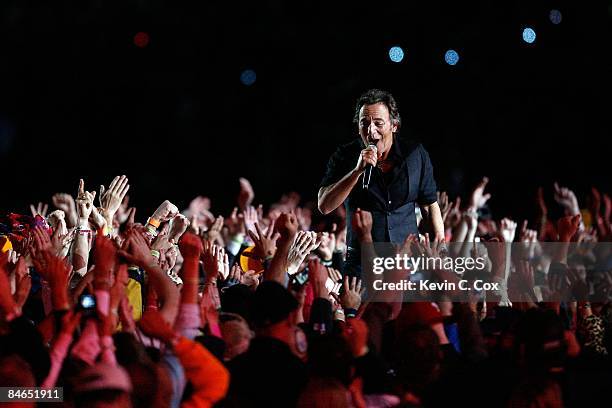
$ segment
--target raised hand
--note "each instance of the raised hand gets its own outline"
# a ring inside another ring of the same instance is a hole
[[[445,217],[443,212],[442,214],[442,218],[444,221],[444,226],[447,228],[455,228],[461,221],[462,214],[461,213],[461,197],[457,197],[457,198],[454,202],[450,202],[450,209]]]
[[[457,204],[449,200],[449,198],[446,192],[441,192],[443,193],[438,192],[438,201],[440,208],[442,219],[445,224],[446,229],[450,226],[446,224],[447,220],[452,211],[457,210],[455,211],[459,211],[460,197],[457,197]]]
[[[26,263],[25,259],[22,255],[21,257],[19,257],[15,266],[15,279],[16,289],[14,295],[15,302],[17,306],[21,309],[25,303],[29,295],[32,283]]]
[[[122,248],[116,253],[125,259],[129,263],[142,267],[148,266],[156,263],[156,259],[151,255],[149,247],[146,240],[140,232],[133,230],[128,233],[127,238],[123,244]]]
[[[448,196],[446,192],[439,192],[438,190],[437,194],[438,198],[437,201],[439,205],[442,218],[444,222],[453,208],[454,203],[450,201]]]
[[[217,261],[219,265],[220,274],[224,280],[229,274],[229,258],[224,248],[220,248],[217,255]]]
[[[206,234],[208,240],[213,242],[220,246],[220,247],[224,247],[225,245],[221,232],[223,228],[224,220],[223,216],[218,216],[210,227]]]
[[[75,227],[77,223],[77,217],[76,204],[74,199],[71,195],[64,193],[56,193],[52,198],[53,203],[55,207],[61,210],[65,213],[66,223],[68,228]]]
[[[329,291],[326,285],[329,276],[328,275],[327,268],[318,261],[318,259],[311,259],[308,263],[308,279],[313,289],[313,294],[315,298],[320,298],[329,299]]]
[[[101,206],[104,210],[103,213],[109,226],[113,225],[114,216],[121,205],[130,187],[128,183],[128,178],[124,175],[120,176],[116,176],[111,182],[107,190],[104,185],[100,185],[100,202]]]
[[[362,242],[372,242],[372,238],[371,234],[373,221],[371,213],[367,211],[364,211],[358,208],[353,215],[351,222],[352,222],[353,231],[356,233],[361,243]]]
[[[177,206],[173,204],[168,200],[166,200],[156,209],[151,218],[161,223],[168,221],[176,216],[179,212]]]
[[[292,275],[298,272],[302,263],[309,253],[318,246],[317,234],[314,232],[298,231],[295,240],[290,248],[288,258],[288,267],[287,274]]]
[[[180,284],[181,282],[176,274],[173,270],[177,260],[179,251],[174,244],[169,249],[160,251],[160,264],[161,269],[169,275],[175,283]]]
[[[418,240],[414,239],[416,246],[419,250],[421,254],[424,254],[432,258],[438,258],[441,256],[441,252],[445,249],[445,244],[444,240],[440,240],[435,237],[433,242],[430,241],[429,233],[425,233],[420,241],[416,242]],[[407,240],[411,237],[409,236]],[[404,244],[407,242],[405,240]]]
[[[255,196],[254,191],[249,181],[245,178],[239,178],[240,190],[237,200],[239,208],[244,211],[251,205],[253,200]]]
[[[280,235],[279,239],[280,239],[286,242],[292,242],[297,232],[298,228],[298,223],[295,214],[291,213],[282,213],[278,218],[275,223],[276,229]]]
[[[273,221],[265,234],[262,232],[258,223],[254,225],[256,232],[248,231],[248,233],[255,245],[255,253],[259,258],[263,260],[272,258],[276,251],[276,242],[280,236],[280,233],[274,233],[274,221]]]
[[[522,244],[523,252],[526,259],[529,259],[534,255],[535,245],[537,242],[537,231],[528,228],[528,221],[525,219],[521,228],[519,239]]]
[[[415,234],[409,234],[401,245],[397,247],[397,253],[401,255],[405,255],[409,257],[413,256],[413,253],[420,252],[420,247],[417,235]]]
[[[259,275],[253,270],[249,270],[241,274],[241,280],[240,278],[241,283],[247,286],[253,290],[255,290],[259,284]]]
[[[507,218],[501,219],[500,225],[499,232],[500,230],[500,235],[504,242],[510,243],[513,242],[516,233],[517,223]]]
[[[228,229],[229,236],[232,237],[236,236],[239,234],[244,234],[246,233],[244,224],[239,215],[238,214],[238,207],[234,207],[232,212],[229,217],[225,218],[225,224]]]
[[[129,204],[129,195],[126,195],[122,201],[121,205],[120,205],[115,214],[115,219],[112,221],[114,222],[113,226],[116,227],[124,223],[128,220],[129,216],[130,209]]]
[[[242,270],[238,264],[239,263],[235,263],[231,268],[228,276],[225,280],[225,286],[228,287],[241,283]]]
[[[65,215],[64,211],[60,210],[55,210],[49,214],[47,219],[49,224],[52,228],[54,232],[59,230],[60,234],[67,234],[67,228],[65,219]]]
[[[48,204],[40,202],[39,201],[36,207],[32,204],[30,204],[30,210],[33,217],[37,215],[41,215],[43,218],[46,217],[48,209]]]
[[[32,233],[31,235],[32,239],[32,243],[35,253],[39,254],[46,251],[53,251],[53,246],[51,240],[47,231],[39,226],[37,226],[32,229]]]
[[[343,283],[343,290],[340,295],[332,294],[332,295],[341,305],[343,309],[352,309],[357,310],[361,304],[361,297],[365,291],[365,288],[362,288],[361,280],[359,280],[355,277],[350,278],[345,275]]]
[[[243,211],[243,217],[244,227],[247,232],[251,231],[255,231],[255,227],[254,226],[258,221],[258,216],[257,212],[255,208],[251,206],[247,206]]]
[[[320,243],[317,249],[317,252],[323,261],[331,261],[336,245],[336,238],[334,233],[323,232],[318,234],[318,239]]]
[[[94,207],[94,201],[96,193],[95,191],[91,192],[85,191],[84,187],[84,183],[83,179],[80,179],[78,193],[77,197],[76,204],[78,219],[78,227],[85,228],[89,228],[89,221],[88,221]]]
[[[151,243],[151,250],[161,251],[165,251],[170,249],[173,245],[169,239],[169,224],[164,224],[158,234]]]
[[[169,234],[168,238],[170,242],[178,242],[182,235],[184,234],[188,227],[190,222],[185,216],[181,214],[177,214],[172,220],[171,224],[172,224]]]
[[[203,243],[203,247],[202,258],[206,275],[206,280],[210,282],[214,281],[221,276],[224,280],[229,274],[229,266],[228,257],[223,248],[219,247],[211,242],[205,240]]]
[[[203,252],[203,245],[201,240],[195,234],[189,233],[185,233],[182,237],[179,242],[179,248],[181,255],[185,258],[194,259],[198,260]]]
[[[51,288],[51,293],[53,308],[56,310],[65,310],[69,308],[68,293],[67,294],[68,282],[72,269],[73,268],[62,259],[52,255],[50,252],[46,251],[42,255],[44,261],[34,260],[34,265],[36,269],[44,279],[48,281]]]
[[[484,178],[480,181],[472,192],[470,197],[469,208],[468,210],[474,211],[482,208],[491,197],[491,194],[485,194],[484,191],[489,181],[488,177],[482,177]]]
[[[125,223],[127,231],[128,230],[132,229],[136,225],[135,220],[136,209],[135,207],[131,207],[128,211],[127,215],[127,219]],[[142,224],[137,224],[140,225]]]
[[[211,203],[209,198],[202,196],[198,196],[191,201],[188,208],[190,215],[198,215],[203,212],[210,210]]]
[[[578,201],[573,191],[565,187],[560,187],[555,181],[554,186],[554,197],[555,201],[559,204],[565,209],[566,215],[576,215],[580,213],[580,210],[578,205]]]

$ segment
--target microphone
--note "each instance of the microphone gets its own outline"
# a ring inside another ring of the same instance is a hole
[[[369,163],[366,167],[363,178],[363,186],[362,184],[363,189],[368,190],[370,181],[373,168],[374,167],[370,164]],[[375,154],[377,154],[377,148],[375,144],[370,144],[367,146],[373,148]]]

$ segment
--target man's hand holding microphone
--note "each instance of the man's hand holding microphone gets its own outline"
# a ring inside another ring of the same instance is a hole
[[[366,148],[361,151],[356,168],[356,171],[363,174],[362,185],[364,189],[368,189],[371,177],[372,172],[377,163],[377,156],[378,152],[377,148],[375,144],[369,144]]]

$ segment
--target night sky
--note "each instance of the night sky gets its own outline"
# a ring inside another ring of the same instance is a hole
[[[356,97],[372,86],[392,91],[398,101],[403,121],[402,136],[420,139],[431,154],[438,186],[454,194],[465,194],[482,175],[490,176],[491,207],[496,216],[534,215],[536,186],[545,185],[550,192],[554,180],[577,191],[579,198],[593,185],[610,192],[610,166],[612,14],[611,1],[405,1],[389,2],[279,1],[227,2],[141,0],[64,2],[3,0],[0,6],[0,158],[3,170],[0,211],[28,212],[27,205],[61,191],[75,193],[81,176],[90,190],[107,183],[117,174],[127,174],[132,187],[129,194],[142,219],[166,197],[181,207],[197,194],[210,195],[214,212],[226,213],[235,200],[240,175],[252,180],[257,202],[270,203],[284,191],[297,190],[306,201],[314,199],[327,161],[336,146],[358,136],[352,121]],[[406,56],[399,64],[391,61],[388,53],[391,46],[401,46]],[[256,72],[256,81],[248,87],[240,82],[241,73],[248,68]],[[452,67],[443,58],[448,49],[457,50],[460,60]],[[536,40],[531,45],[521,39],[524,28],[534,28]],[[562,22],[556,25],[548,19],[551,9],[561,10]]]

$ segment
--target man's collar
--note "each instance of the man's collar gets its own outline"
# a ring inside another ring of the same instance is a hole
[[[409,156],[412,152],[418,145],[419,143],[406,138],[401,137],[400,133],[396,133],[393,135],[394,141],[392,147],[393,154],[401,158],[405,158]]]

